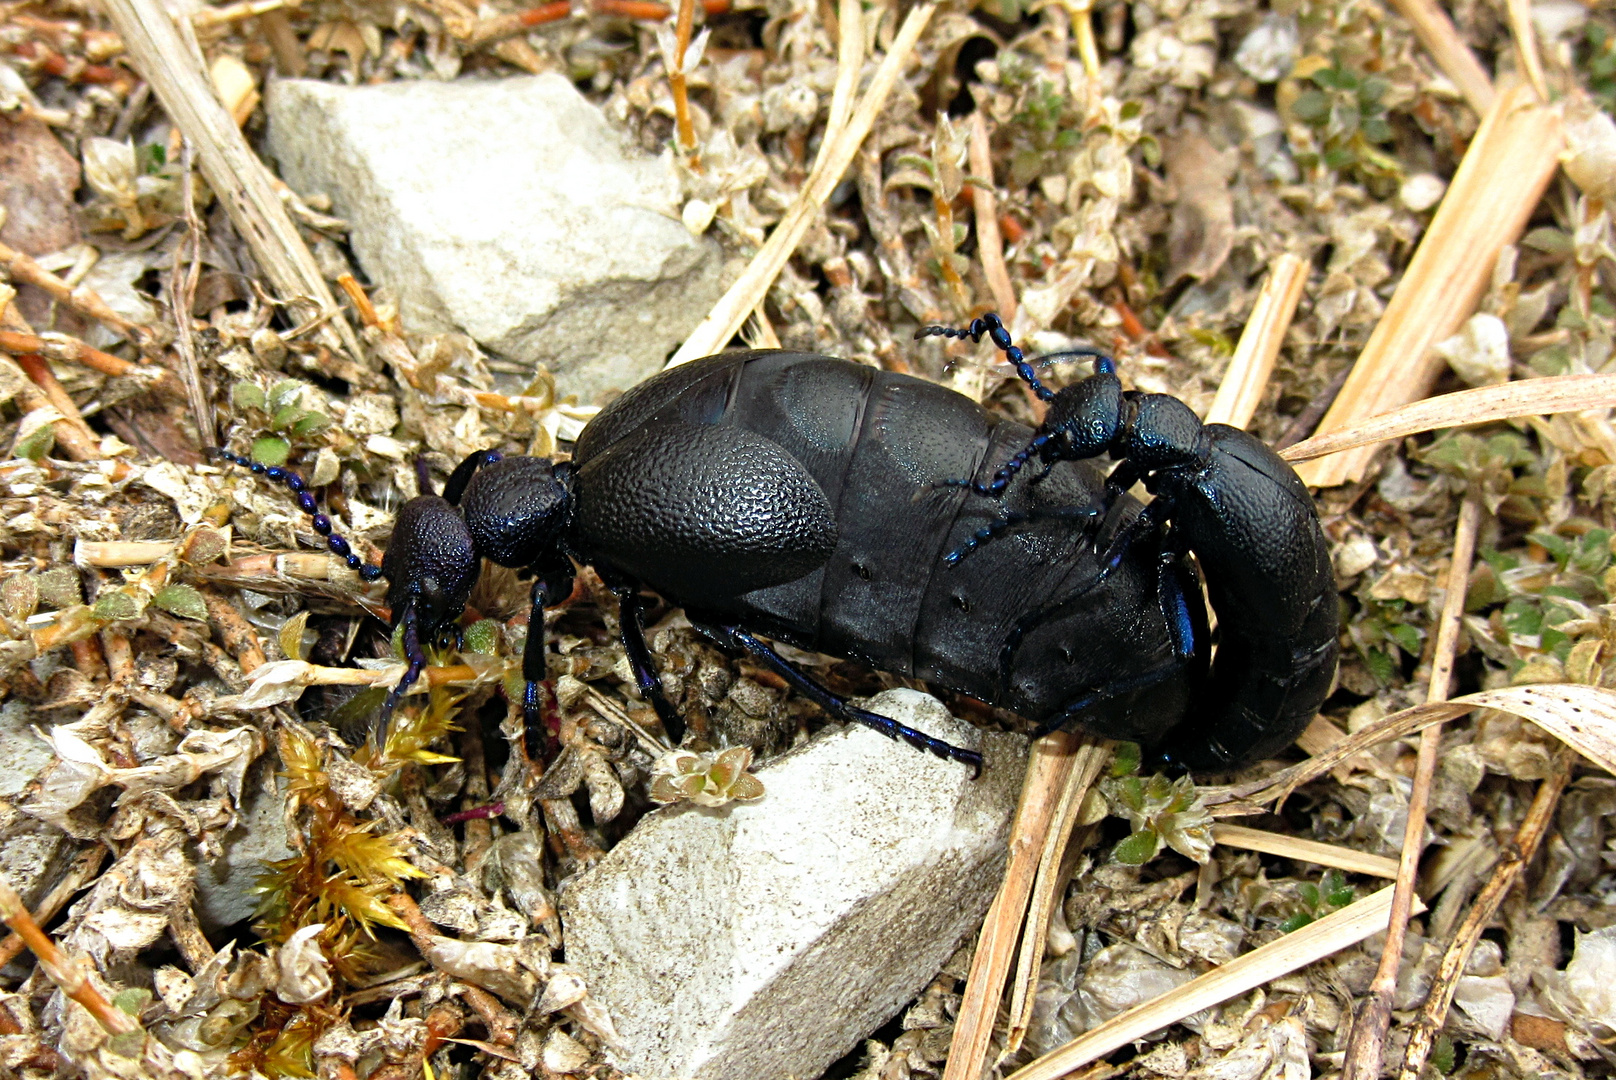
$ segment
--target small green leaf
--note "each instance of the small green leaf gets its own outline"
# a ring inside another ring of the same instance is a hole
[[[76,569],[66,566],[58,566],[42,572],[38,578],[39,595],[42,601],[58,609],[64,609],[81,603],[83,599],[79,574]]]
[[[387,686],[373,686],[360,691],[343,703],[332,710],[327,719],[331,727],[341,730],[357,728],[380,708],[389,691]]]
[[[254,382],[246,381],[241,381],[234,384],[231,390],[231,400],[234,407],[239,410],[249,409],[264,411],[267,403],[266,396],[262,388]]]
[[[1281,922],[1280,927],[1283,932],[1288,934],[1300,929],[1312,923],[1314,919],[1312,915],[1305,913],[1298,913]]]
[[[298,405],[286,405],[276,411],[271,420],[270,426],[276,431],[285,431],[290,428],[308,413]]]
[[[54,423],[44,423],[16,442],[13,449],[13,456],[38,461],[47,456],[54,447],[55,439]]]
[[[1374,144],[1390,142],[1394,136],[1393,128],[1384,120],[1378,117],[1371,117],[1364,120],[1362,126],[1363,137]]]
[[[1327,893],[1325,899],[1331,908],[1336,909],[1348,906],[1356,900],[1355,890],[1350,886],[1343,886]]]
[[[1521,244],[1549,254],[1568,256],[1574,253],[1574,241],[1570,234],[1554,227],[1545,226],[1530,230],[1521,240]]]
[[[129,1015],[138,1017],[152,998],[152,992],[145,988],[134,987],[123,990],[114,996],[112,1003],[115,1007]]]
[[[1316,910],[1320,902],[1320,892],[1317,886],[1310,883],[1303,883],[1298,890],[1298,894],[1301,900],[1309,909]]]
[[[1121,777],[1138,773],[1141,763],[1141,749],[1138,743],[1130,742],[1121,742],[1116,746],[1109,774],[1114,777]]]
[[[145,1032],[140,1029],[111,1036],[106,1043],[107,1050],[114,1055],[126,1059],[135,1059],[141,1057],[145,1048]]]
[[[94,616],[98,619],[110,621],[139,617],[144,606],[130,593],[120,590],[109,590],[103,592],[98,596],[92,609]]]
[[[1411,656],[1417,657],[1422,653],[1423,641],[1417,629],[1405,624],[1397,624],[1388,629],[1388,635],[1403,651]]]
[[[500,637],[499,623],[491,619],[484,619],[475,623],[464,631],[463,639],[465,651],[485,655],[492,655],[496,653]]]
[[[1323,156],[1323,163],[1331,169],[1340,170],[1344,169],[1355,163],[1357,159],[1355,154],[1349,147],[1340,147],[1328,150]]]
[[[332,424],[328,416],[322,413],[309,411],[305,413],[293,423],[291,431],[293,436],[301,438],[309,437],[324,431]]]
[[[1327,95],[1317,89],[1301,93],[1291,106],[1291,113],[1297,119],[1305,123],[1312,124],[1319,124],[1329,115],[1330,101]]]
[[[1127,865],[1142,865],[1154,858],[1162,846],[1162,841],[1154,830],[1147,828],[1134,833],[1116,845],[1112,852],[1112,861]]]
[[[290,454],[290,444],[284,439],[277,436],[265,436],[254,440],[250,450],[250,457],[254,461],[267,466],[279,466],[285,464]]]
[[[1450,1074],[1456,1066],[1456,1047],[1449,1036],[1441,1035],[1436,1039],[1428,1060],[1432,1068],[1442,1075]]]
[[[295,404],[300,397],[304,384],[297,380],[282,380],[273,385],[268,394],[268,406],[270,412],[278,412],[288,405]]]
[[[178,616],[199,621],[206,621],[208,617],[206,604],[199,591],[188,585],[175,583],[167,586],[156,594],[152,602],[160,608]]]

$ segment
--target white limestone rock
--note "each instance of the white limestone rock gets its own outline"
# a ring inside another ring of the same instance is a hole
[[[760,801],[712,809],[678,806],[652,814],[592,869],[573,881],[561,899],[568,963],[583,970],[591,996],[606,1007],[623,1043],[616,1064],[648,1080],[776,1080],[817,1075],[912,1000],[979,923],[1001,881],[1011,818],[1023,778],[1027,743],[1019,736],[982,732],[950,716],[935,698],[902,688],[873,698],[866,707],[985,754],[982,776],[859,727],[848,726],[758,770],[767,791]]]
[[[355,87],[303,80],[278,80],[268,90],[269,147],[289,185],[303,193],[325,192],[351,227],[351,243],[367,274],[399,296],[405,329],[415,332],[462,330],[494,352],[515,360],[546,363],[558,376],[561,392],[577,392],[586,403],[600,390],[626,387],[655,372],[722,293],[722,257],[715,243],[692,236],[680,219],[677,184],[668,159],[639,155],[566,78],[553,74],[496,80],[426,81]]]
[[[197,864],[195,908],[202,930],[211,933],[222,931],[254,915],[263,897],[256,889],[267,862],[289,858],[293,853],[288,843],[285,819],[285,800],[275,776],[274,767],[267,758],[261,758],[249,768],[238,812],[238,823],[223,839],[223,855],[211,862],[195,847],[191,853]]]

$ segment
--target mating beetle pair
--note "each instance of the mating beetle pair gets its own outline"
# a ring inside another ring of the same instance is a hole
[[[781,659],[763,636],[939,684],[1022,714],[1047,731],[1065,726],[1152,746],[1170,763],[1197,771],[1233,768],[1278,753],[1305,728],[1329,691],[1337,658],[1338,611],[1327,545],[1306,487],[1277,455],[1243,430],[1202,422],[1176,397],[1123,390],[1111,359],[1095,354],[1094,375],[1051,393],[996,315],[959,329],[928,327],[916,336],[990,337],[1049,409],[1037,431],[990,414],[966,397],[922,380],[823,356],[770,350],[720,354],[666,371],[626,392],[585,427],[570,463],[480,451],[458,465],[441,496],[421,495],[402,507],[381,568],[356,567],[369,579],[386,576],[395,627],[401,626],[409,670],[383,706],[383,723],[426,663],[421,646],[457,624],[483,559],[533,573],[531,628],[523,660],[529,752],[541,744],[540,683],[546,676],[542,608],[570,594],[574,563],[592,563],[622,600],[621,632],[636,680],[676,743],[685,726],[663,694],[643,635],[641,587],[657,591],[721,644],[752,653],[837,718],[862,723],[948,758],[979,766],[980,756],[844,703]],[[310,514],[315,502],[296,475],[224,456],[288,484]],[[1210,660],[1208,621],[1193,554],[1218,621],[1217,657]],[[318,514],[314,523],[336,553],[358,562]],[[1141,480],[1155,498],[1144,507],[1126,491]],[[1120,461],[1108,478],[1094,461],[1103,455]]]

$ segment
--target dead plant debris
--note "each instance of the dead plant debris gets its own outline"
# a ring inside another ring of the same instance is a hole
[[[590,572],[552,613],[547,769],[529,762],[518,726],[527,587],[506,571],[484,573],[458,645],[439,650],[381,748],[366,741],[370,715],[402,672],[379,593],[330,556],[285,493],[203,459],[214,437],[267,465],[294,463],[358,551],[375,562],[397,506],[476,448],[562,456],[599,404],[456,333],[413,333],[388,290],[366,286],[326,192],[294,191],[258,166],[264,82],[286,76],[358,85],[561,72],[679,175],[683,224],[754,264],[678,359],[745,337],[943,380],[1028,423],[1039,406],[979,352],[911,334],[997,308],[1036,352],[1092,345],[1113,351],[1133,387],[1175,393],[1205,415],[1235,358],[1218,414],[1289,445],[1362,399],[1395,405],[1437,390],[1615,371],[1616,19],[1605,5],[1346,0],[995,0],[939,5],[817,0],[579,0],[575,3],[265,0],[225,4],[6,0],[0,8],[0,582],[0,917],[15,934],[0,949],[0,1072],[21,1077],[613,1077],[614,1024],[566,958],[555,896],[660,802],[716,807],[764,794],[748,768],[808,738],[823,716],[771,674],[710,649],[675,611],[654,611],[653,646],[692,736],[673,753],[615,641],[616,601]],[[1039,823],[984,931],[982,957],[962,949],[901,1017],[827,1074],[863,1080],[978,1076],[1286,1080],[1318,1075],[1607,1076],[1616,1060],[1616,796],[1607,688],[1616,687],[1616,431],[1603,407],[1425,434],[1457,413],[1414,405],[1381,449],[1309,475],[1347,484],[1318,492],[1346,616],[1339,686],[1305,743],[1325,758],[1278,776],[1273,762],[1215,789],[1143,774],[1125,746],[1091,789],[1106,748],[1076,739],[1083,768],[1036,757],[1022,818]],[[1379,987],[1392,1024],[1374,1058],[1348,1045],[1355,1011],[1371,990],[1388,910],[1410,921]],[[1458,629],[1436,644],[1461,505],[1480,507]],[[1390,898],[1412,797],[1429,817],[1412,916]],[[869,692],[883,680],[854,666],[805,656],[839,690]],[[1483,262],[1451,223],[1466,214],[1495,231]],[[1414,731],[1442,720],[1433,767],[1417,771]],[[1484,121],[1520,136],[1486,162]],[[1585,403],[1549,387],[1519,400]],[[1346,377],[1361,351],[1387,364]],[[962,701],[982,723],[1021,724]]]

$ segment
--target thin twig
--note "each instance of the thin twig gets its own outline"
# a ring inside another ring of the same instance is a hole
[[[1259,292],[1250,315],[1205,421],[1245,428],[1250,422],[1265,391],[1286,333],[1302,294],[1310,268],[1309,261],[1290,253],[1284,253],[1274,260],[1267,279]]]
[[[1455,85],[1478,115],[1484,114],[1492,105],[1494,94],[1492,83],[1485,69],[1459,35],[1453,24],[1436,0],[1392,0],[1393,4],[1411,24],[1416,34],[1443,72]]]
[[[1523,417],[1569,412],[1584,412],[1616,407],[1616,374],[1579,374],[1543,377],[1466,390],[1417,401],[1355,423],[1352,427],[1307,439],[1284,449],[1280,456],[1290,462],[1303,462],[1424,432]]]
[[[700,171],[696,140],[689,104],[685,60],[692,33],[695,0],[679,0],[673,68],[668,74],[675,109],[678,151],[685,155],[688,167],[695,172]]]
[[[112,1005],[91,983],[81,962],[68,957],[45,932],[23,904],[20,898],[10,886],[0,879],[0,918],[36,956],[48,977],[60,987],[64,994],[85,1008],[110,1035],[130,1034],[140,1029],[135,1018]]]
[[[84,286],[73,287],[46,270],[31,257],[0,242],[0,265],[12,279],[39,287],[54,299],[78,313],[99,321],[144,349],[153,343],[155,336],[152,330],[130,321],[111,309],[98,294]]]
[[[1411,1034],[1399,1080],[1419,1080],[1436,1037],[1444,1025],[1459,980],[1464,974],[1471,952],[1511,888],[1533,858],[1551,823],[1560,798],[1569,782],[1575,755],[1567,748],[1562,748],[1555,759],[1552,773],[1541,784],[1510,845],[1501,854],[1499,863],[1476,899],[1441,960],[1428,997]]]
[[[1037,740],[1032,746],[1020,802],[1011,828],[1010,853],[1003,883],[988,912],[976,948],[955,1025],[943,1080],[977,1080],[986,1057],[999,1004],[1034,882],[1034,875],[1058,809],[1059,796],[1076,764],[1080,749],[1092,748],[1092,742],[1069,732],[1057,731]]]
[[[1342,1080],[1372,1080],[1380,1075],[1384,1042],[1390,1023],[1408,920],[1412,909],[1426,827],[1428,803],[1442,734],[1441,722],[1426,728],[1421,734],[1386,939],[1375,977],[1358,1009],[1344,1058]],[[1474,494],[1463,501],[1457,524],[1453,552],[1434,650],[1427,702],[1439,702],[1447,699],[1481,510],[1481,502]]]
[[[108,852],[104,846],[97,844],[81,850],[61,879],[39,903],[33,914],[34,921],[41,926],[50,922],[75,895],[97,876]],[[28,946],[20,934],[13,933],[0,942],[0,967],[6,966]]]
[[[936,2],[926,2],[912,8],[844,129],[833,140],[828,132],[820,156],[796,200],[743,273],[668,362],[669,367],[710,355],[728,343],[760,302],[800,242],[812,221],[844,174],[908,63],[920,36],[936,10]]]
[[[1530,87],[1521,84],[1500,91],[1476,132],[1428,229],[1330,411],[1319,426],[1323,433],[1347,428],[1368,417],[1426,397],[1445,361],[1431,347],[1455,332],[1473,312],[1491,278],[1500,252],[1520,235],[1555,171],[1564,142],[1558,110],[1538,103]],[[1361,479],[1374,453],[1359,449],[1297,470],[1310,486],[1328,487]]]
[[[969,171],[974,181],[971,186],[980,263],[999,314],[1007,325],[1013,322],[1018,305],[1015,289],[1004,258],[1003,243],[998,221],[989,135],[982,110],[971,113],[968,152]]]
[[[1384,929],[1392,898],[1389,886],[1287,935],[1209,971],[1177,989],[1128,1010],[1013,1073],[1007,1080],[1055,1080],[1151,1033],[1353,945]]]
[[[167,283],[170,308],[176,327],[175,345],[180,356],[183,380],[202,447],[217,446],[217,437],[212,412],[202,386],[200,368],[194,341],[192,309],[201,268],[201,222],[197,216],[191,180],[194,154],[191,140],[185,139],[181,163],[183,216],[186,226],[185,238],[176,246]]]
[[[1228,824],[1214,824],[1213,839],[1219,845],[1270,854],[1280,857],[1390,879],[1397,878],[1399,864],[1396,860],[1317,841]]]
[[[1507,7],[1512,36],[1524,71],[1540,102],[1549,102],[1550,98],[1532,17],[1530,0],[1507,0]]]

